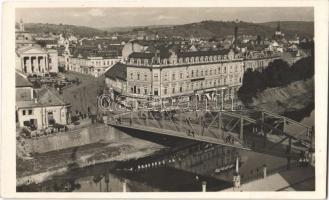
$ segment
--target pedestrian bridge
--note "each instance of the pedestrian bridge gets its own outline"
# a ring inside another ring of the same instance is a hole
[[[197,141],[221,145],[240,149],[249,150],[281,157],[286,157],[289,165],[291,159],[297,159],[304,153],[314,149],[314,128],[283,116],[263,110],[237,110],[233,111],[219,110],[157,110],[159,111],[145,109],[143,110],[131,111],[119,114],[109,114],[107,124],[111,126],[129,131],[134,130],[142,131],[149,134],[158,134],[182,138]]]

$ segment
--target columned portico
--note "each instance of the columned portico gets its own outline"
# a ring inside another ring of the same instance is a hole
[[[50,49],[44,49],[37,46],[26,46],[28,47],[23,47],[17,50],[17,56],[20,57],[20,68],[24,73],[28,74],[32,74],[43,75],[46,73],[52,72],[56,72],[58,71],[57,52],[56,50]]]
[[[46,56],[42,55],[38,55],[34,56],[26,56],[22,57],[22,61],[23,65],[22,66],[22,70],[24,73],[37,74],[43,74],[48,71],[48,64]]]

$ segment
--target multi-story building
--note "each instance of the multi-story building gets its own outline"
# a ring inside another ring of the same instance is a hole
[[[84,49],[78,49],[74,51],[72,56],[69,57],[69,66],[68,70],[86,74],[89,74],[98,77],[104,73],[108,69],[118,62],[121,58],[118,53],[118,51],[99,50],[92,48],[88,48]]]
[[[53,49],[40,48],[42,47],[36,45],[34,45],[36,46],[24,46],[16,50],[16,69],[28,75],[44,75],[51,72],[57,73],[58,71],[58,55],[57,50]]]
[[[277,59],[281,58],[282,57],[278,54],[275,54],[271,52],[261,51],[251,51],[253,52],[248,52],[244,58],[244,66],[245,70],[250,69],[254,70],[261,71],[268,67],[270,63]]]
[[[196,94],[208,93],[211,96],[219,91],[224,95],[235,95],[242,83],[244,70],[243,65],[243,59],[239,54],[235,54],[233,50],[228,50],[212,51],[177,52],[169,51],[156,51],[156,53],[135,52],[130,54],[126,63],[118,63],[111,68],[106,74],[107,82],[108,86],[119,93],[128,97],[144,99],[150,96],[158,97],[162,99],[171,98],[178,98],[181,96],[190,96]]]
[[[25,127],[38,130],[46,128],[55,124],[59,124],[64,125],[68,124],[68,114],[70,105],[62,100],[57,94],[49,89],[44,87],[40,89],[34,89],[32,85],[23,74],[16,73],[16,120],[19,127]]]

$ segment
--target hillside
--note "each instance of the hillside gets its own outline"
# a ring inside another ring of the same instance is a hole
[[[283,21],[279,23],[283,32],[295,32],[301,35],[305,34],[310,37],[313,37],[314,33],[314,22],[298,21]],[[277,22],[265,22],[267,23],[262,23],[259,25],[268,26],[266,27],[276,28],[277,26]]]
[[[161,36],[165,36],[170,37],[174,36],[191,37],[191,36],[205,38],[222,38],[228,35],[234,35],[234,28],[236,25],[239,27],[238,34],[255,35],[260,35],[263,37],[272,37],[277,27],[277,22],[255,23],[245,22],[241,21],[237,23],[230,21],[203,21],[194,23],[179,25],[165,25],[143,26],[112,27],[108,27],[93,28],[84,26],[80,26],[60,24],[61,25],[53,24],[29,23],[25,25],[27,31],[34,33],[49,32],[56,33],[56,34],[64,32],[64,31],[72,33],[77,36],[82,37],[99,36],[108,34],[111,32],[118,32],[125,33],[129,35],[136,35],[138,31],[144,31],[148,34],[152,34],[157,33]],[[297,34],[302,37],[306,36],[312,38],[314,34],[314,22],[292,21],[284,21],[280,23],[282,32],[289,38],[293,37]]]
[[[25,24],[25,30],[34,33],[47,33],[47,32],[51,33],[60,34],[58,33],[68,32],[80,37],[89,37],[97,35],[102,35],[106,32],[101,30],[89,27],[84,26],[80,26],[61,24],[53,24],[35,23],[29,23]]]
[[[259,23],[261,24],[239,21],[241,22],[236,23],[232,21],[202,21],[202,22],[171,26],[161,27],[144,27],[139,29],[137,28],[132,32],[135,32],[139,30],[143,30],[147,33],[157,33],[164,36],[175,36],[188,37],[192,36],[204,38],[213,38],[211,37],[222,38],[228,35],[234,35],[234,27],[237,25],[239,28],[239,34],[254,35],[260,34],[259,35],[270,38],[276,30],[277,22]],[[313,22],[281,22],[281,30],[285,33],[288,38],[295,36],[297,34],[301,36],[313,37]]]

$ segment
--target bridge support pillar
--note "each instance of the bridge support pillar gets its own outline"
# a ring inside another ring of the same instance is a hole
[[[206,183],[207,185],[206,181],[202,181],[202,192],[206,192]]]
[[[286,120],[285,116],[283,119],[283,127],[282,128],[283,132],[285,132]]]
[[[287,169],[290,169],[291,167],[291,150],[292,140],[290,136],[289,138],[289,142],[287,152],[288,155],[287,160]]]
[[[221,113],[219,110],[218,115],[218,129],[221,129],[222,123]]]
[[[244,129],[243,131],[244,125],[244,120],[241,116],[240,121],[240,140],[243,141],[243,133]]]
[[[235,171],[233,175],[233,184],[234,188],[239,188],[241,184],[241,179],[239,171],[239,158],[238,156],[236,160],[236,164],[235,168],[236,167]]]
[[[267,167],[264,163],[263,168],[263,178],[266,178],[267,176]]]
[[[123,192],[127,192],[126,188],[127,186],[127,180],[125,180],[127,179],[123,180]]]

